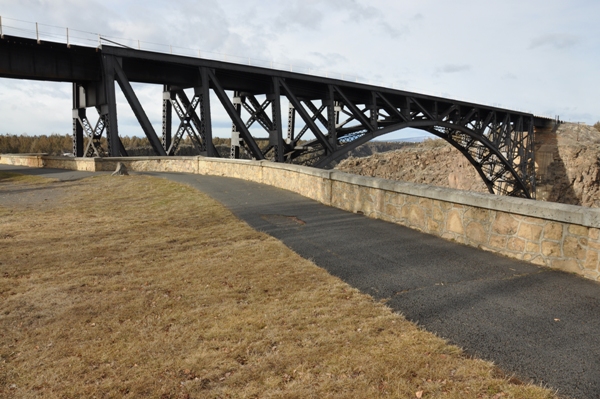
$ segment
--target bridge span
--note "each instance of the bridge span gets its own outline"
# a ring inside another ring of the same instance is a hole
[[[250,158],[325,167],[356,147],[377,137],[405,128],[421,129],[446,140],[463,154],[476,169],[491,193],[529,198],[535,197],[535,177],[533,136],[535,129],[549,126],[554,121],[522,112],[382,87],[253,66],[112,46],[84,47],[4,35],[0,40],[0,77],[65,82],[73,84],[73,154],[77,157],[128,156],[120,140],[117,116],[115,81],[119,86],[157,156],[174,155],[184,135],[190,138],[198,154],[213,157],[219,156],[213,142],[210,92],[214,93],[232,121],[231,158],[239,158],[245,152]],[[157,134],[132,87],[131,82],[163,85],[162,133]],[[257,140],[250,130],[255,125],[267,132],[268,142]],[[179,122],[178,128],[173,132],[173,109]],[[96,108],[97,118],[87,114],[88,108]],[[282,112],[282,100],[288,103],[287,116]],[[184,89],[193,89],[193,98],[187,95]],[[104,149],[101,139],[105,134],[107,145]],[[287,117],[286,132],[282,121]]]

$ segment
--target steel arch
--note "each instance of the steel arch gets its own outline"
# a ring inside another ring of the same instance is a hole
[[[487,139],[483,136],[479,135],[473,130],[447,122],[441,121],[428,121],[419,120],[415,121],[404,122],[385,129],[380,130],[363,136],[340,148],[336,151],[322,158],[313,166],[318,167],[324,167],[344,156],[349,151],[378,137],[406,128],[413,128],[424,130],[441,138],[449,143],[463,154],[475,168],[488,188],[489,192],[493,194],[498,194],[497,189],[494,184],[484,172],[481,166],[465,148],[461,146],[455,141],[450,139],[448,134],[444,134],[436,130],[435,127],[440,127],[461,132],[478,141],[496,157],[501,162],[517,183],[516,187],[519,193],[512,192],[512,196],[520,196],[521,192],[526,198],[533,198],[532,193],[529,192],[529,187],[500,151]]]

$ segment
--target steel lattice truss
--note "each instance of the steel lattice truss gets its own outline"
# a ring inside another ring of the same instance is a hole
[[[312,140],[303,146],[293,146],[298,149],[286,153],[286,160],[302,159],[302,163],[323,167],[360,145],[376,137],[407,127],[422,129],[447,141],[461,152],[474,166],[491,192],[504,195],[530,197],[535,191],[535,181],[533,135],[533,117],[450,103],[405,96],[399,100],[373,90],[370,103],[357,103],[350,101],[341,88],[332,85],[333,100],[323,101],[319,104],[309,101],[301,102],[305,112],[309,112],[310,121],[319,121],[327,130],[323,132],[324,140]],[[314,130],[319,128],[308,123],[295,136],[292,128],[287,138],[296,144],[308,130]],[[289,119],[295,119],[296,109],[291,107]],[[311,158],[304,156],[308,150],[312,152]]]
[[[263,159],[323,167],[344,156],[347,152],[372,139],[400,129],[410,127],[424,130],[446,140],[461,152],[474,166],[491,192],[503,195],[530,197],[534,190],[533,117],[474,107],[466,107],[452,103],[418,99],[406,95],[400,100],[376,91],[371,91],[369,103],[357,103],[350,100],[339,86],[331,85],[328,98],[321,100],[310,100],[297,97],[289,86],[280,81],[282,97],[289,102],[286,138],[282,138],[273,122],[278,116],[269,117],[269,112],[276,114],[272,98],[259,102],[253,94],[236,92],[233,99],[236,114],[241,118],[241,109],[247,111],[244,129],[249,129],[256,121],[269,135],[268,144],[260,146],[258,141],[247,131],[243,134],[234,121],[232,129],[232,146],[231,157],[238,158],[242,152],[255,159]],[[253,151],[251,147],[261,147]]]
[[[175,155],[184,134],[190,138],[198,154],[210,156],[219,156],[212,142],[210,118],[210,90],[214,92],[232,121],[230,158],[244,157],[323,167],[327,166],[358,146],[377,137],[405,128],[422,129],[446,140],[461,152],[475,167],[491,193],[530,198],[535,191],[533,147],[533,117],[505,111],[463,105],[452,101],[384,93],[374,90],[362,94],[367,100],[353,100],[341,86],[328,84],[325,99],[307,98],[296,94],[296,90],[283,79],[274,76],[268,93],[235,91],[229,96],[214,71],[207,68],[199,70],[200,84],[194,87],[194,95],[190,101],[183,87],[164,85],[162,139],[159,140],[144,112],[118,60],[112,60],[105,69],[112,67],[113,74],[158,155]],[[109,113],[101,114],[96,127],[92,129],[84,115],[76,118],[89,138],[84,156],[104,156],[107,152],[102,149],[99,139],[110,121]],[[287,137],[283,137],[281,102],[288,100]],[[172,134],[173,109],[180,122],[176,132]],[[108,143],[117,141],[120,156],[125,153],[117,137],[109,136]],[[258,139],[254,133],[258,128],[267,138]]]
[[[533,133],[535,128],[548,126],[553,121],[521,112],[397,90],[258,67],[108,46],[97,49],[40,42],[28,39],[4,36],[0,41],[0,77],[73,82],[73,151],[75,156],[128,156],[119,137],[115,85],[119,86],[156,155],[165,156],[177,154],[182,138],[188,137],[198,154],[211,157],[220,156],[213,142],[211,102],[217,99],[231,121],[231,156],[326,167],[356,147],[380,136],[405,128],[421,129],[446,140],[463,154],[477,170],[491,193],[532,198],[535,192]],[[162,85],[162,138],[156,133],[132,86],[132,82]],[[93,107],[100,116],[94,125],[88,120],[86,110]],[[173,130],[173,109],[178,120],[177,128]],[[286,120],[281,116],[287,112]]]

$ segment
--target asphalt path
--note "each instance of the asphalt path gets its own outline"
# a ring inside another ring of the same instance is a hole
[[[99,172],[95,173],[91,172],[67,170],[63,169],[41,168],[35,168],[23,166],[5,165],[0,163],[0,171],[32,175],[48,178],[56,179],[60,181],[74,181],[99,174],[107,174],[113,172]]]
[[[276,237],[299,254],[376,299],[385,299],[390,307],[412,321],[463,348],[468,354],[492,361],[508,373],[513,373],[523,381],[531,381],[558,390],[559,395],[566,398],[600,398],[600,284],[569,274],[509,259],[422,233],[400,226],[332,208],[290,192],[264,185],[231,178],[169,173],[147,173],[187,184],[213,197],[254,228]],[[81,172],[20,168],[19,173],[34,173],[66,180],[77,179],[90,174]],[[0,165],[0,170],[8,170],[5,165]]]

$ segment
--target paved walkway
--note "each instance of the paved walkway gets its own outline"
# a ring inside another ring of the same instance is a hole
[[[354,286],[378,299],[387,299],[389,306],[425,328],[464,348],[469,354],[493,361],[507,372],[514,373],[525,382],[531,380],[558,390],[562,396],[577,398],[600,398],[600,284],[572,275],[538,267],[453,243],[399,226],[332,208],[287,191],[241,180],[197,175],[154,173],[152,174],[188,184],[218,200],[253,227],[279,239],[298,253]],[[57,171],[45,171],[47,176],[57,177]],[[34,169],[25,169],[20,172],[36,173]]]

